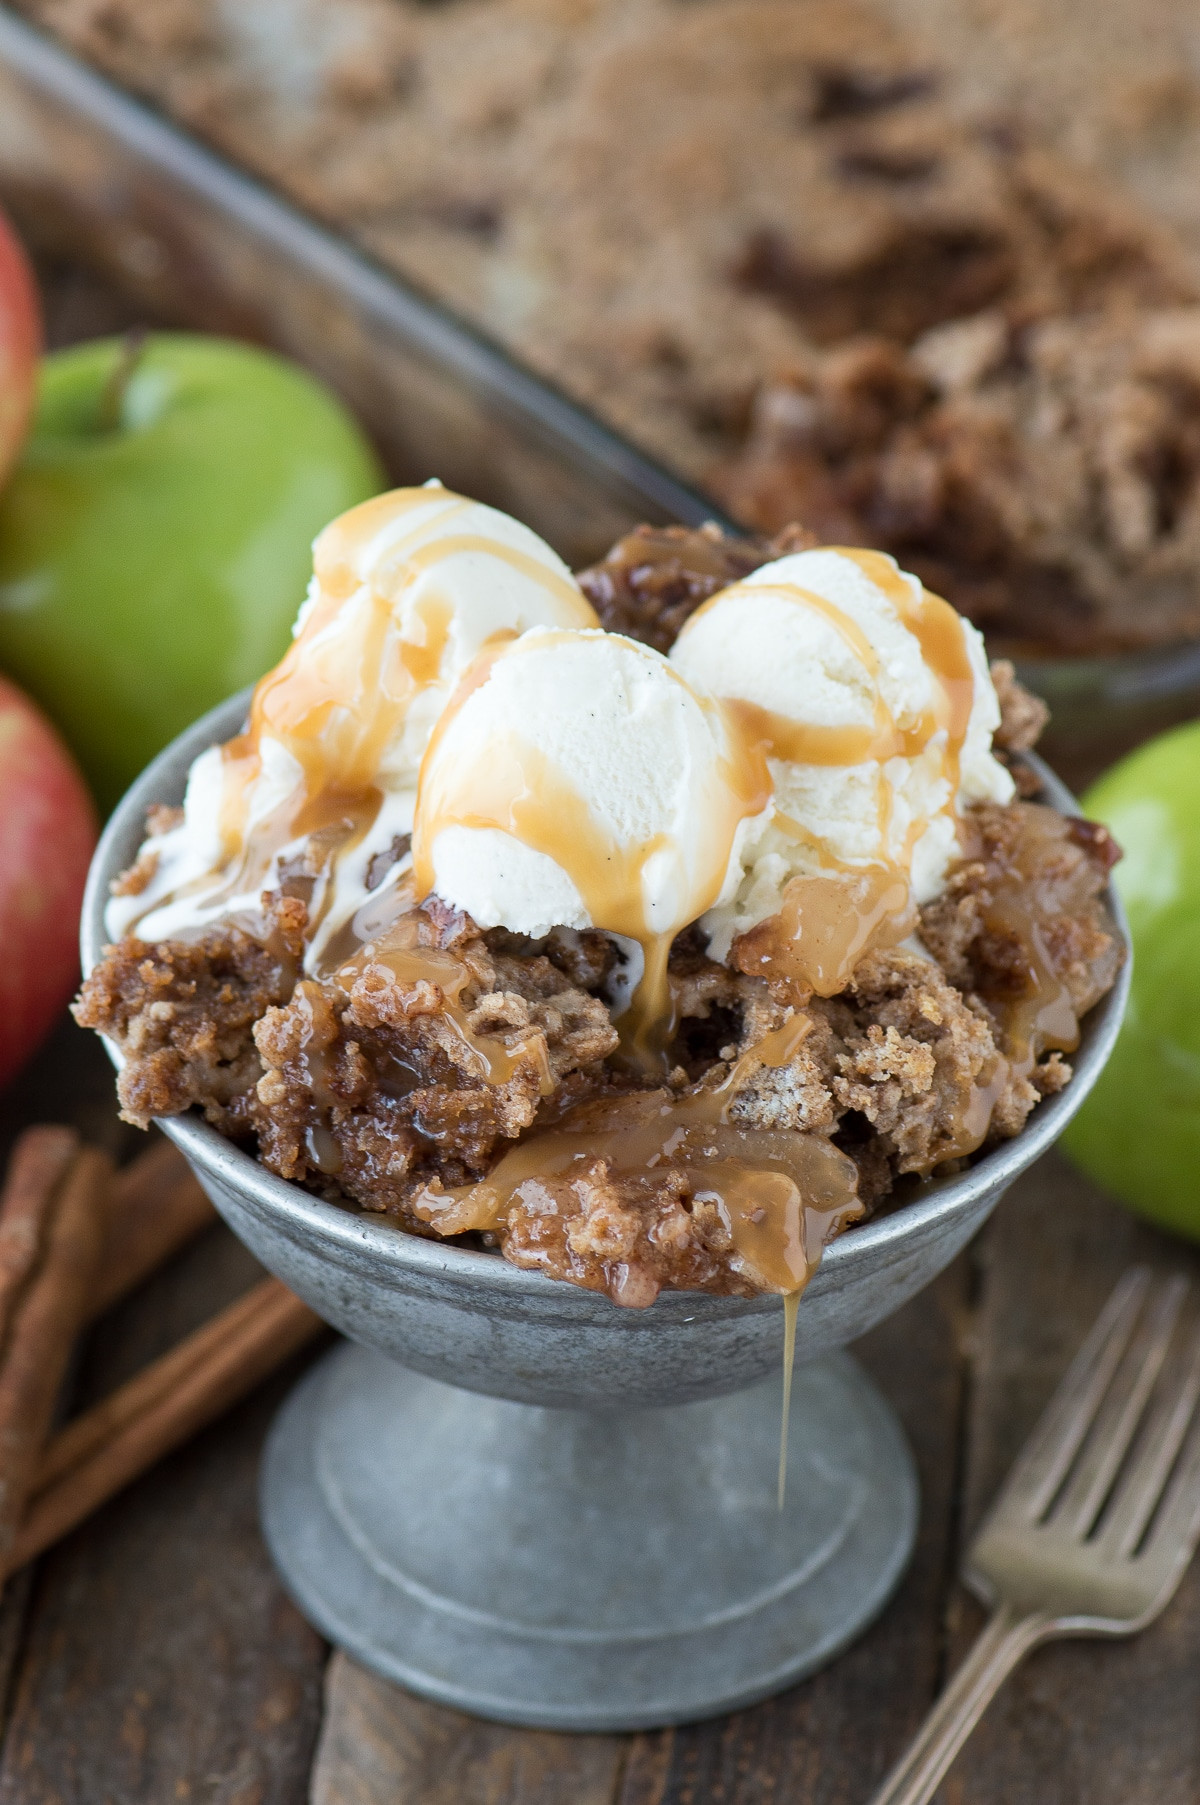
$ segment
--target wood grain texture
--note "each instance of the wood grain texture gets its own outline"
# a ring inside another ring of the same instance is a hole
[[[1200,1797],[1200,1567],[1194,1566],[1164,1617],[1141,1636],[1122,1642],[1069,1642],[1034,1654],[1001,1693],[941,1789],[938,1805],[1133,1805],[1194,1805]],[[1022,1180],[998,1212],[983,1244],[984,1282],[976,1332],[964,1491],[964,1525],[969,1536],[1120,1273],[1135,1260],[1200,1274],[1200,1259],[1183,1244],[1136,1222],[1098,1192],[1059,1156],[1051,1155]],[[948,1629],[955,1659],[960,1658],[981,1620],[977,1606],[960,1590],[953,1599]]]
[[[329,1663],[324,1724],[312,1781],[311,1805],[439,1805],[582,1805],[610,1805],[619,1778],[627,1738],[510,1730],[419,1699],[370,1673],[340,1652]]]
[[[956,1657],[975,1623],[974,1607],[953,1589],[962,1419],[969,1425],[961,1509],[968,1526],[977,1519],[1118,1272],[1135,1257],[1176,1263],[1190,1256],[1106,1203],[1062,1162],[1050,1159],[1018,1185],[973,1253],[857,1350],[898,1408],[917,1451],[924,1491],[920,1547],[910,1576],[880,1623],[827,1671],[778,1699],[720,1722],[630,1739],[550,1737],[485,1725],[405,1696],[339,1658],[334,1664],[312,1796],[321,1805],[406,1805],[407,1800],[546,1805],[762,1805],[794,1799],[813,1805],[859,1805],[898,1752],[938,1687],[948,1641]],[[17,1587],[0,1614],[0,1686],[12,1696],[12,1718],[0,1755],[0,1805],[214,1799],[222,1805],[302,1805],[318,1728],[324,1648],[280,1594],[256,1530],[256,1455],[274,1397],[268,1392],[141,1483],[41,1565],[28,1615]],[[1039,1654],[999,1699],[942,1790],[943,1805],[1193,1805],[1200,1792],[1200,1576],[1192,1574],[1164,1622],[1131,1645],[1069,1645]],[[81,1407],[130,1374],[254,1280],[258,1267],[223,1228],[212,1229],[95,1329],[75,1389]],[[90,1136],[128,1145],[112,1114],[110,1073],[83,1036],[66,1026],[21,1083],[25,1104],[0,1108],[0,1129],[13,1129],[67,1095]]]
[[[114,1103],[112,1068],[95,1036],[85,1036],[65,1013],[37,1057],[0,1092],[0,1163],[5,1163],[18,1134],[33,1121],[70,1121],[90,1143],[104,1146],[114,1156],[131,1153],[138,1143],[145,1145],[145,1138],[119,1121]],[[32,1591],[33,1573],[16,1576],[0,1600],[0,1712],[7,1708],[22,1647],[28,1600]]]
[[[38,1054],[10,1084],[0,1089],[0,1164],[5,1163],[18,1134],[33,1122],[67,1122],[78,1128],[85,1142],[103,1147],[120,1162],[146,1147],[146,1136],[118,1119],[115,1101],[113,1071],[97,1036],[84,1034],[65,1013]]]
[[[255,1482],[262,1435],[286,1384],[274,1386],[150,1475],[47,1558],[35,1592],[0,1764],[0,1801],[7,1805],[88,1805],[199,1800],[216,1805],[297,1805],[304,1797],[319,1713],[323,1646],[282,1594],[258,1535]]]
[[[37,1566],[28,1609],[22,1613],[19,1584],[0,1618],[0,1681],[11,1699],[9,1721],[0,1754],[0,1801],[8,1805],[148,1805],[188,1798],[223,1805],[302,1805],[318,1728],[325,1647],[282,1594],[257,1528],[257,1466],[263,1436],[274,1409],[299,1369],[292,1370],[126,1492]],[[76,1375],[74,1403],[84,1408],[175,1343],[262,1275],[259,1266],[222,1224],[205,1233],[91,1330]],[[35,1092],[43,1062],[51,1062],[60,1102],[89,1097],[88,1067],[98,1046],[70,1024],[23,1080]],[[115,1126],[111,1071],[103,1069],[111,1122]]]
[[[160,1138],[123,1168],[114,1187],[109,1209],[102,1260],[88,1302],[89,1318],[98,1317],[139,1286],[170,1257],[217,1219],[216,1211],[180,1152],[169,1142]]]

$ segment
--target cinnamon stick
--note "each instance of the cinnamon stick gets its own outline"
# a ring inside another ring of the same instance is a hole
[[[60,1182],[49,1186],[43,1206],[48,1216],[43,1249],[16,1300],[0,1366],[0,1563],[11,1547],[18,1529],[92,1282],[102,1243],[105,1192],[112,1174],[112,1160],[97,1148],[78,1151]],[[51,1160],[42,1171],[43,1182],[55,1168]]]
[[[58,1190],[77,1149],[79,1138],[73,1129],[56,1125],[42,1125],[29,1128],[15,1142],[0,1196],[0,1349],[8,1337],[17,1301],[41,1254]]]
[[[103,1253],[86,1312],[89,1321],[99,1316],[132,1290],[162,1263],[216,1219],[216,1211],[183,1156],[171,1142],[163,1140],[149,1148],[118,1173],[112,1186]]]
[[[21,1530],[5,1551],[0,1547],[0,1572],[4,1577],[54,1543],[144,1471],[218,1417],[321,1331],[324,1323],[276,1279],[267,1279],[62,1431],[48,1446],[35,1475],[36,1492]]]

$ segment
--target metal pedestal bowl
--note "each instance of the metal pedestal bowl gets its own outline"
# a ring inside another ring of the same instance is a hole
[[[313,1623],[371,1667],[434,1699],[509,1722],[576,1730],[632,1729],[705,1716],[769,1695],[824,1663],[876,1616],[904,1569],[914,1538],[918,1499],[912,1460],[890,1408],[841,1348],[907,1301],[952,1259],[984,1221],[1008,1185],[1053,1142],[1096,1078],[1113,1044],[1124,1005],[1128,973],[1088,1019],[1072,1084],[1036,1109],[1023,1133],[957,1176],[930,1183],[900,1209],[845,1235],[829,1249],[799,1308],[786,1505],[775,1504],[784,1316],[778,1297],[748,1301],[674,1292],[642,1312],[506,1264],[500,1257],[413,1238],[370,1214],[322,1202],[270,1173],[194,1116],[163,1122],[224,1217],[257,1257],[349,1339],[301,1381],[277,1418],[263,1461],[264,1530],[287,1585]],[[246,713],[244,695],[204,717],[147,769],[110,821],[93,864],[82,924],[84,970],[100,956],[107,885],[135,856],[148,804],[180,801],[189,764],[202,748],[237,731]],[[1070,808],[1069,794],[1047,773],[1050,798]]]

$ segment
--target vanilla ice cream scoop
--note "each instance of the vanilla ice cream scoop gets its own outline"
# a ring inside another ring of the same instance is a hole
[[[611,632],[536,629],[476,662],[438,725],[422,767],[414,829],[414,863],[418,894],[434,891],[487,927],[500,925],[536,937],[557,926],[601,928],[640,945],[652,989],[673,935],[715,903],[740,870],[735,851],[743,827],[766,807],[770,793],[762,758],[744,759],[740,732],[719,705],[693,689],[661,653]]]
[[[566,565],[536,534],[515,519],[433,484],[382,495],[340,516],[316,539],[313,577],[289,653],[255,690],[248,729],[241,738],[203,753],[190,772],[183,824],[147,843],[152,879],[139,894],[113,897],[106,924],[114,938],[135,929],[147,941],[178,937],[224,915],[256,914],[262,889],[278,887],[281,871],[297,866],[311,883],[309,909],[314,928],[306,962],[316,970],[327,948],[380,882],[406,861],[419,769],[431,732],[461,674],[482,647],[541,625],[588,627],[596,618]]]
[[[734,939],[781,912],[786,891],[795,905],[785,927],[800,947],[807,933],[813,957],[798,957],[798,972],[828,995],[840,988],[868,942],[901,937],[912,925],[912,906],[937,894],[958,848],[956,810],[971,802],[1011,800],[1013,781],[989,750],[1000,712],[979,633],[885,554],[826,547],[782,557],[713,597],[686,622],[669,660],[693,686],[720,697],[767,756],[774,792],[772,805],[740,842],[741,879],[703,919],[712,955],[725,958]]]

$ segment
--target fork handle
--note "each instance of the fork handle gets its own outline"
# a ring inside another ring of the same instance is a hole
[[[999,1687],[1027,1652],[1048,1636],[1051,1620],[1046,1614],[1022,1614],[1003,1604],[995,1612],[929,1714],[910,1747],[871,1801],[871,1805],[927,1805],[952,1763]]]

